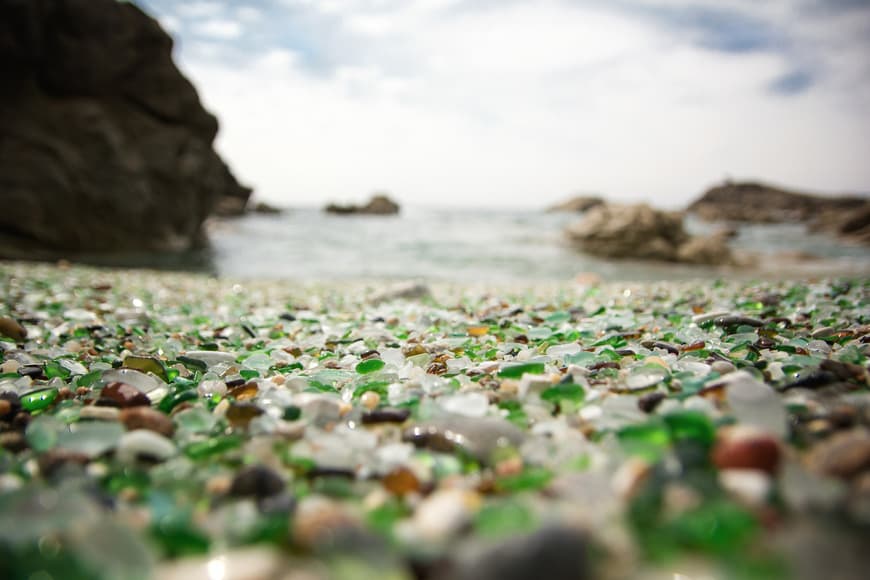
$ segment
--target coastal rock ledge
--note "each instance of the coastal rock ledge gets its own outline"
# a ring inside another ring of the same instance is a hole
[[[203,222],[223,197],[247,200],[251,190],[239,184],[211,146],[218,129],[217,119],[203,108],[192,84],[181,74],[172,61],[172,40],[155,21],[133,4],[111,0],[0,0],[0,205],[0,258],[45,258],[82,253],[188,250],[204,241]]]
[[[707,237],[691,236],[684,229],[682,212],[671,212],[655,209],[646,204],[634,204],[630,205],[605,203],[589,209],[584,215],[583,219],[567,228],[567,235],[583,251],[591,255],[611,259],[634,259],[716,266],[735,265],[737,261],[727,244],[728,232],[724,231]]]
[[[779,223],[787,222],[805,223],[811,231],[830,233],[850,242],[870,245],[870,196],[824,196],[786,190],[759,182],[737,182],[727,181],[708,190],[699,198],[690,204],[687,210],[706,221],[715,222]]]

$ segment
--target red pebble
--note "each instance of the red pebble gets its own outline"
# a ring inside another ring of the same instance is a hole
[[[765,433],[754,431],[735,430],[724,434],[719,438],[712,452],[712,461],[720,469],[754,469],[763,471],[774,476],[778,469],[781,457],[780,445],[777,439]]]
[[[145,394],[135,387],[126,383],[120,382],[113,382],[106,385],[100,393],[100,400],[98,404],[106,404],[110,406],[125,408],[139,406],[148,406],[151,402]]]

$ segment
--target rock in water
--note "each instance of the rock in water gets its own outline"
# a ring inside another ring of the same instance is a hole
[[[216,119],[201,106],[196,90],[171,61],[172,41],[156,21],[133,4],[111,0],[0,0],[0,73],[3,79],[0,95],[0,193],[0,257],[48,258],[77,252],[186,250],[203,241],[202,223],[223,196],[246,200],[251,190],[240,185],[211,146],[218,128]]]
[[[619,204],[601,204],[589,209],[582,220],[567,229],[567,235],[586,253],[605,258],[634,259],[714,265],[728,265],[734,263],[734,259],[723,235],[706,238],[692,237],[684,230],[682,213],[657,210],[646,204],[623,205]]]
[[[728,264],[734,261],[727,243],[731,233],[727,231],[721,231],[709,236],[696,236],[691,238],[679,247],[677,251],[677,260],[682,263],[695,264]]]
[[[682,226],[682,216],[677,213],[658,211],[646,204],[627,205],[615,204],[608,204],[595,207],[589,210],[582,221],[569,229],[569,236],[579,244],[583,250],[594,255],[611,258],[633,257],[637,258],[670,261],[675,260],[677,247],[689,238]]]
[[[829,232],[851,241],[865,244],[870,243],[870,200],[865,196],[822,196],[787,190],[757,182],[735,182],[727,181],[706,191],[703,195],[688,206],[688,211],[707,221],[745,222],[756,223],[806,222],[811,230]]]
[[[382,194],[376,194],[364,205],[360,206],[354,205],[347,205],[329,204],[324,209],[325,212],[339,215],[355,215],[359,214],[366,215],[393,215],[398,214],[400,210],[400,206],[386,195]]]

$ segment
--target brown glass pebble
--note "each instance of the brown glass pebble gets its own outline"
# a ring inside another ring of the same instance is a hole
[[[703,349],[707,346],[704,340],[700,340],[692,343],[688,345],[681,347],[681,352],[691,352]]]
[[[232,426],[238,428],[247,428],[251,420],[264,413],[264,411],[252,403],[238,402],[230,406],[226,413],[226,417]]]
[[[20,411],[22,407],[19,394],[9,391],[0,393],[0,404],[4,405],[0,411],[0,419],[7,420],[11,419]]]
[[[28,444],[24,436],[21,432],[13,431],[0,434],[0,447],[14,453],[21,451],[27,448]]]
[[[644,413],[652,413],[659,404],[665,399],[666,395],[659,391],[654,391],[641,396],[638,400],[638,406]]]
[[[113,382],[106,385],[100,393],[100,397],[97,404],[108,406],[114,406],[122,408],[141,406],[150,406],[150,401],[147,396],[134,386],[121,382]]]
[[[128,430],[145,429],[153,431],[167,437],[171,437],[175,428],[173,421],[162,412],[150,407],[140,406],[124,409],[118,417]]]
[[[781,454],[779,442],[769,434],[752,432],[752,433],[727,434],[718,440],[712,452],[713,463],[720,469],[756,469],[774,475],[778,468]]]
[[[410,415],[410,410],[406,408],[384,407],[367,412],[362,415],[362,424],[389,423],[403,423]]]
[[[391,493],[398,496],[402,496],[419,491],[420,487],[420,482],[414,473],[406,467],[402,466],[395,469],[385,475],[382,481],[385,488]]]
[[[232,388],[227,393],[227,395],[232,397],[239,401],[249,400],[255,397],[258,393],[259,389],[256,382],[251,381]]]
[[[81,453],[63,449],[53,449],[39,456],[38,461],[38,466],[43,477],[50,478],[60,470],[67,466],[85,466],[89,461],[88,456]]]

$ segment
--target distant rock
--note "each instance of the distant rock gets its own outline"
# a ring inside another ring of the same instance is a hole
[[[730,265],[736,261],[727,244],[727,235],[723,233],[707,237],[692,237],[683,228],[683,214],[679,212],[670,212],[655,209],[646,204],[605,204],[594,207],[585,213],[582,220],[568,227],[567,234],[584,252],[603,258],[647,260],[709,265]]]
[[[257,201],[250,210],[255,213],[273,215],[282,214],[282,209],[262,201]]]
[[[0,0],[0,207],[0,257],[37,258],[109,251],[183,251],[204,241],[203,221],[224,198],[243,206],[251,190],[240,185],[211,146],[218,128],[216,119],[202,107],[195,89],[172,62],[172,41],[155,20],[131,3],[109,0]]]
[[[548,212],[571,212],[582,213],[594,207],[601,205],[606,202],[600,197],[588,195],[579,195],[546,208]]]
[[[688,211],[707,221],[723,221],[761,223],[776,223],[791,222],[806,223],[811,230],[831,233],[861,243],[870,243],[870,201],[867,197],[849,196],[827,197],[785,190],[758,182],[726,182],[710,189],[688,207]]]
[[[838,209],[831,209],[821,212],[810,222],[809,226],[812,231],[832,233],[848,241],[870,246],[870,200],[865,200],[864,204],[852,210],[842,211]]]
[[[377,194],[372,197],[367,204],[361,206],[353,205],[347,205],[329,204],[323,209],[328,213],[340,215],[391,215],[398,214],[400,210],[400,206],[386,195],[382,194]]]

